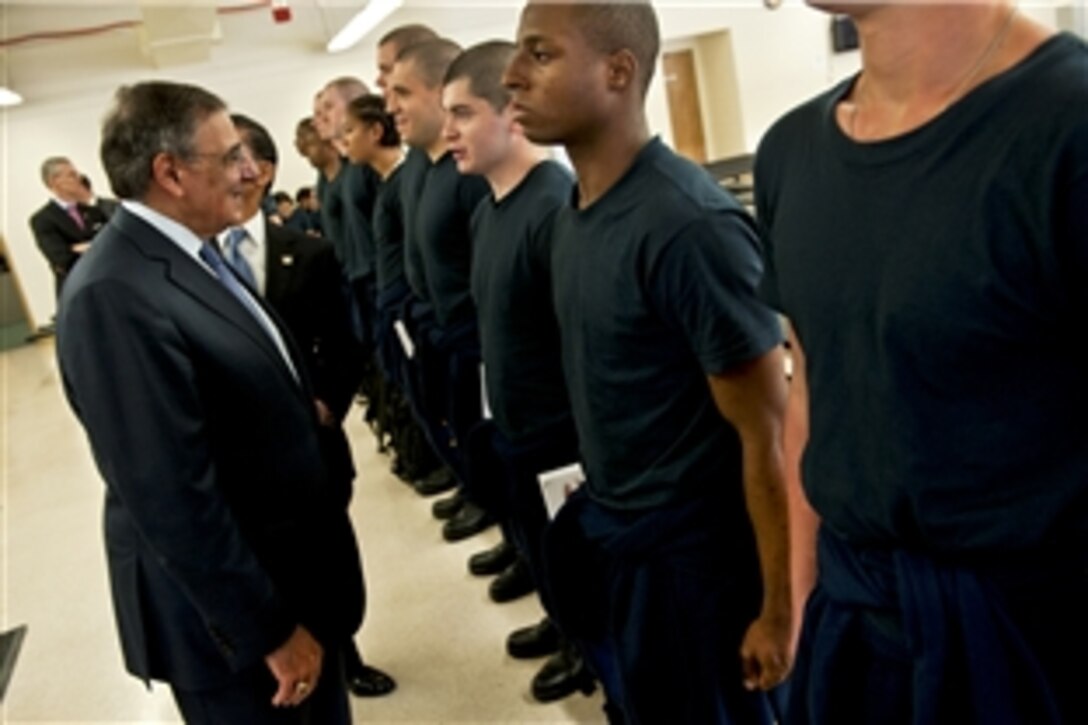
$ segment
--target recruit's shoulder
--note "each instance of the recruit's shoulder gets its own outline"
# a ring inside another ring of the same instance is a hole
[[[557,209],[572,202],[572,191],[575,183],[572,173],[553,160],[545,160],[534,166],[525,181],[522,197],[528,206],[528,210],[532,217],[537,220],[554,215]]]
[[[1067,102],[1088,97],[1088,44],[1082,39],[1069,33],[1061,32],[1054,35],[1045,41],[1022,63],[1021,68],[1028,85],[1038,93],[1056,95]],[[1088,108],[1081,102],[1074,107],[1083,114],[1088,114]]]
[[[454,165],[453,182],[455,186],[457,197],[461,210],[470,217],[482,200],[489,198],[491,194],[491,188],[487,180],[483,176],[472,174],[460,174]]]
[[[363,196],[370,196],[376,194],[381,182],[381,178],[373,168],[367,164],[355,164],[344,159],[345,168],[341,175],[344,179],[344,187],[353,199]]]
[[[807,147],[820,140],[819,130],[833,118],[832,113],[835,104],[857,77],[851,76],[789,110],[771,125],[760,140],[756,152],[754,166],[757,190],[762,184],[767,175],[772,169],[787,163],[790,158],[797,159]]]
[[[1021,134],[1035,138],[1053,138],[1065,129],[1083,127],[1088,118],[1088,46],[1082,39],[1067,33],[1056,33],[1045,40],[1015,65],[972,92],[991,102],[977,120],[985,129],[994,129],[994,133]]]
[[[1088,130],[1088,45],[1084,40],[1067,33],[1058,33],[1047,40],[1013,71],[1015,87],[1008,95],[1017,100],[1007,103],[1007,113],[1018,115],[1028,131],[1032,129],[1055,140],[1068,133],[1074,133],[1082,137]]]
[[[1056,184],[1053,191],[1059,194],[1074,179],[1088,174],[1088,47],[1083,40],[1067,33],[1056,33],[1044,41],[1016,65],[988,82],[975,91],[980,99],[988,102],[965,118],[964,132],[989,141],[991,152],[1001,162],[994,170],[1012,183],[1020,183],[1031,190],[1030,197],[1038,201],[1047,199],[1049,186]]]
[[[652,262],[658,255],[679,242],[690,241],[702,236],[732,243],[737,235],[746,238],[750,235],[750,218],[748,213],[734,197],[722,188],[706,169],[692,161],[677,154],[655,139],[640,162],[639,178],[635,179],[637,190],[636,204],[630,209],[629,228],[644,230],[637,237],[639,247],[643,249],[647,260]]]
[[[531,183],[526,190],[531,201],[532,207],[528,214],[531,223],[530,234],[539,241],[546,241],[550,240],[555,220],[560,211],[574,207],[574,192],[576,181],[570,170],[553,160],[546,160],[534,168],[530,179]]]
[[[535,188],[539,189],[544,193],[549,193],[553,195],[560,195],[563,201],[567,201],[574,183],[573,174],[561,164],[551,159],[544,159],[531,170],[530,178]]]
[[[723,214],[745,214],[742,206],[717,183],[706,169],[692,161],[679,155],[655,139],[645,151],[643,178],[637,181],[641,198],[638,213],[649,227],[661,231],[676,229],[696,220]]]
[[[426,152],[414,147],[409,147],[405,154],[403,161],[399,167],[405,175],[411,175],[419,173],[424,173],[431,167],[431,162]]]

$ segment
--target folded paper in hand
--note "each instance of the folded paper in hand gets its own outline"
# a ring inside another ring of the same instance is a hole
[[[549,518],[554,519],[570,495],[580,487],[586,479],[581,463],[575,463],[563,467],[540,473],[538,477]]]

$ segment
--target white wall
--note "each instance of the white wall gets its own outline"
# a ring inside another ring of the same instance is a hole
[[[139,58],[132,30],[125,30],[81,40],[38,44],[8,55],[11,83],[22,91],[28,102],[0,114],[0,232],[8,243],[10,259],[29,309],[32,327],[48,324],[55,309],[52,275],[32,239],[27,220],[48,198],[48,191],[40,184],[39,163],[50,155],[66,155],[90,178],[96,191],[107,195],[109,186],[98,159],[99,128],[117,86],[153,78],[182,81],[202,85],[223,98],[233,110],[252,116],[268,127],[279,147],[281,162],[276,187],[291,190],[314,181],[314,172],[296,153],[292,144],[296,122],[310,112],[313,94],[329,80],[340,75],[355,75],[370,83],[375,75],[373,49],[368,43],[340,55],[327,55],[318,47],[299,45],[294,35],[277,37],[278,30],[263,15],[221,16],[223,35],[232,40],[213,48],[211,63],[156,71]],[[490,37],[513,37],[518,10],[512,7],[505,10],[481,9],[458,12],[457,23],[473,22],[473,28],[456,33],[458,42],[471,43]],[[402,21],[423,20],[444,33],[443,14],[411,10],[401,15]],[[296,11],[295,22],[317,23],[313,13]],[[73,65],[71,51],[78,51],[79,63]]]
[[[37,172],[41,161],[52,154],[67,155],[91,178],[97,191],[109,190],[96,153],[100,123],[116,86],[154,77],[197,83],[221,95],[232,108],[262,121],[276,137],[282,157],[277,187],[291,190],[313,181],[313,173],[295,153],[291,142],[296,121],[309,112],[313,93],[330,78],[350,73],[371,81],[374,67],[371,40],[349,53],[333,56],[324,55],[314,38],[328,37],[327,19],[295,2],[296,25],[284,29],[252,14],[221,17],[223,35],[230,40],[214,48],[210,64],[159,71],[142,64],[129,30],[73,41],[34,44],[9,51],[7,66],[10,82],[26,96],[27,104],[0,114],[0,232],[8,242],[10,257],[30,309],[33,326],[47,324],[54,311],[52,277],[30,234],[26,219],[48,199]],[[732,37],[741,96],[743,127],[748,150],[754,150],[761,136],[780,114],[858,68],[857,54],[831,55],[827,17],[796,2],[772,13],[751,0],[739,3],[726,0],[659,1],[663,37],[673,40],[728,28]],[[489,37],[513,37],[520,2],[497,7],[410,7],[394,17],[394,23],[421,21],[467,45]],[[649,92],[647,110],[651,129],[667,140],[672,136],[659,72]],[[1050,6],[1028,10],[1053,25],[1055,13]],[[305,42],[299,30],[321,25]],[[387,22],[374,37],[393,24]]]

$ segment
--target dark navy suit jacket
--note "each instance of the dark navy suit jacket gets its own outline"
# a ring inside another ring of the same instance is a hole
[[[189,689],[220,686],[241,670],[259,665],[301,623],[326,644],[341,642],[360,624],[362,584],[358,553],[347,513],[334,494],[320,451],[312,392],[296,352],[294,364],[304,379],[296,380],[271,340],[248,311],[201,264],[143,220],[122,208],[115,214],[65,284],[57,327],[58,355],[65,391],[86,432],[106,486],[104,528],[113,601],[126,664],[131,673]]]
[[[284,322],[298,346],[313,385],[314,395],[330,408],[338,422],[342,422],[358,389],[364,364],[362,350],[353,330],[350,306],[353,302],[331,242],[266,222],[265,299]],[[322,428],[320,435],[327,467],[345,506],[349,504],[355,471],[348,442],[340,425],[334,428]]]

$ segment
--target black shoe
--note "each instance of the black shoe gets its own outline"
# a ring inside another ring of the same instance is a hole
[[[517,554],[515,547],[503,539],[499,544],[491,548],[472,555],[468,561],[468,569],[471,574],[478,576],[491,576],[499,574],[515,561]]]
[[[447,520],[453,517],[463,506],[465,499],[461,490],[457,490],[451,495],[443,499],[436,501],[432,506],[432,515],[439,520]]]
[[[413,486],[413,481],[405,464],[402,457],[398,454],[394,454],[393,460],[390,465],[390,470],[396,478],[405,483]]]
[[[519,659],[528,659],[546,656],[558,651],[560,644],[560,635],[558,630],[549,618],[544,618],[537,624],[521,628],[513,632],[507,637],[506,644],[507,651],[511,657]]]
[[[514,562],[518,556],[518,550],[504,538],[489,549],[477,552],[469,556],[469,574],[481,577],[492,577],[498,574],[502,574],[504,569]]]
[[[377,697],[386,695],[394,691],[396,687],[396,683],[389,675],[373,667],[361,663],[346,668],[345,677],[348,690],[357,697]]]
[[[414,482],[414,488],[421,496],[430,497],[448,491],[456,487],[458,484],[457,478],[449,468],[442,467],[423,478],[419,479]]]
[[[558,653],[548,659],[532,680],[531,689],[533,697],[542,704],[562,699],[580,690],[585,695],[591,694],[596,688],[595,680],[579,652],[570,643],[565,643]]]
[[[443,524],[442,534],[445,540],[452,543],[472,536],[486,529],[495,523],[490,514],[470,501],[466,500],[454,516]]]
[[[503,603],[517,599],[534,591],[535,586],[527,563],[520,556],[495,579],[491,583],[489,587],[489,596],[495,603]]]

